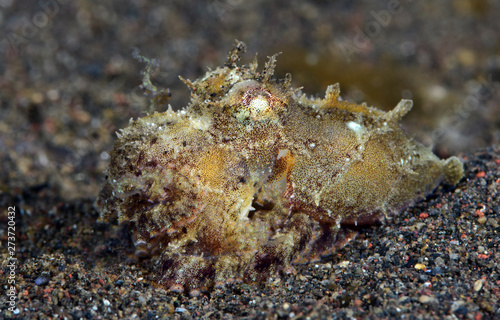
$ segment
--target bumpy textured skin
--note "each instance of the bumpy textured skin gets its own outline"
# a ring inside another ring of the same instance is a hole
[[[455,157],[441,161],[429,150],[406,136],[397,123],[411,108],[412,101],[402,100],[393,111],[386,112],[340,100],[338,85],[330,86],[324,99],[307,98],[290,87],[290,76],[280,80],[273,77],[276,55],[270,58],[263,71],[258,72],[256,60],[247,66],[236,65],[245,44],[239,42],[229,55],[227,64],[207,73],[195,82],[183,80],[192,90],[192,101],[184,110],[156,113],[131,121],[128,127],[120,131],[113,150],[106,180],[97,201],[102,221],[132,222],[136,229],[135,238],[138,253],[155,252],[159,254],[157,273],[159,282],[176,291],[186,290],[192,294],[236,280],[261,281],[280,271],[291,271],[291,264],[313,261],[336,250],[353,236],[348,226],[372,223],[397,212],[430,192],[442,181],[454,186],[463,175],[463,164]]]

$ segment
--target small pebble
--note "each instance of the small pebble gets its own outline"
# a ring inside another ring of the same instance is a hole
[[[37,278],[36,278],[34,282],[35,282],[36,285],[40,286],[45,285],[49,283],[49,279],[45,277],[41,277],[41,276]]]
[[[182,307],[177,307],[176,309],[175,307],[175,312],[178,313],[184,313],[188,311],[184,308]]]
[[[434,261],[434,263],[437,265],[435,266],[440,266],[444,265],[444,261],[441,257],[437,257]]]
[[[430,275],[435,276],[435,275],[439,275],[443,273],[443,269],[440,267],[435,267],[430,270]]]
[[[424,304],[432,302],[436,299],[435,298],[431,296],[426,295],[422,295],[421,297],[420,295],[419,302]]]
[[[420,270],[425,270],[426,268],[426,266],[424,264],[418,263],[416,264],[415,264],[414,268]]]
[[[342,268],[344,268],[348,267],[350,262],[348,261],[343,261],[339,263],[338,266]]]
[[[480,280],[475,281],[474,286],[474,291],[476,291],[476,292],[481,290],[483,285],[483,280],[479,279]]]

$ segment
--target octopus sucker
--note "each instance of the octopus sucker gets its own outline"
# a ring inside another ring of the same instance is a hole
[[[238,281],[258,282],[292,270],[294,264],[316,261],[336,251],[356,235],[352,227],[374,223],[396,214],[431,192],[441,183],[455,185],[463,176],[463,165],[458,158],[439,159],[432,151],[407,136],[399,126],[398,121],[411,110],[412,100],[402,100],[393,110],[385,112],[364,104],[358,105],[341,99],[339,84],[328,86],[324,98],[310,98],[291,86],[291,75],[281,79],[274,77],[277,55],[271,56],[260,72],[256,59],[248,65],[239,64],[240,56],[247,49],[243,42],[238,41],[229,54],[226,63],[194,81],[181,79],[191,90],[191,102],[178,112],[164,105],[165,99],[152,99],[152,106],[167,112],[156,112],[134,120],[118,132],[102,189],[96,201],[102,222],[116,221],[133,225],[138,255],[158,254],[155,278],[158,283],[176,292],[185,292],[194,295]]]

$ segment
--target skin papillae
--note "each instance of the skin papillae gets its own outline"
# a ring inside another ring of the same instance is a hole
[[[453,186],[463,177],[463,165],[455,156],[442,161],[427,148],[409,138],[398,125],[398,121],[411,109],[412,102],[404,99],[390,112],[340,100],[338,84],[328,87],[325,98],[309,98],[290,87],[291,76],[276,80],[273,73],[277,56],[271,56],[262,71],[258,71],[256,60],[248,65],[238,65],[239,53],[245,50],[244,43],[239,42],[229,54],[227,63],[193,82],[182,79],[191,89],[191,102],[183,110],[156,113],[131,121],[128,127],[119,131],[103,187],[96,202],[103,221],[129,222],[134,226],[137,252],[144,253],[153,251],[159,255],[156,271],[158,282],[177,292],[187,291],[192,295],[236,281],[260,282],[280,272],[291,272],[293,264],[316,261],[343,246],[354,234],[348,227],[373,223],[399,211],[430,193],[441,181]]]

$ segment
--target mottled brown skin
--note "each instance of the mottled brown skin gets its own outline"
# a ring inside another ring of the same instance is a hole
[[[290,86],[290,77],[273,79],[275,56],[271,57],[262,72],[258,72],[256,61],[245,67],[236,64],[244,44],[240,42],[229,55],[227,64],[212,71],[194,82],[183,80],[192,89],[192,101],[185,109],[154,114],[132,121],[128,127],[120,131],[113,150],[106,180],[97,201],[103,222],[117,217],[119,222],[132,222],[136,229],[135,238],[138,253],[157,251],[160,255],[157,268],[159,282],[176,291],[188,291],[193,295],[216,286],[222,286],[234,280],[261,281],[280,271],[289,271],[292,264],[313,261],[336,250],[352,237],[349,225],[373,223],[410,205],[430,192],[442,181],[454,186],[463,175],[462,163],[455,157],[440,161],[431,151],[407,137],[397,123],[411,108],[411,101],[402,100],[394,110],[385,112],[363,105],[356,105],[339,99],[338,85],[330,86],[324,99],[313,99],[298,95]]]

